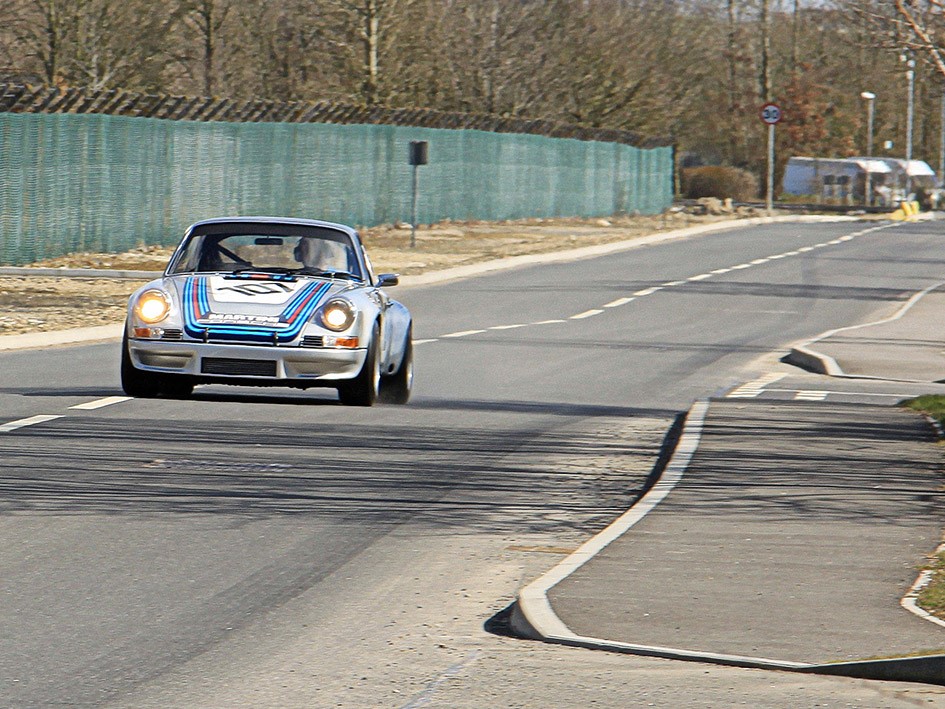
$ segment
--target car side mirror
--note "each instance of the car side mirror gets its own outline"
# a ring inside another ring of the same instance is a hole
[[[377,275],[377,287],[394,286],[399,285],[399,274],[389,273]]]

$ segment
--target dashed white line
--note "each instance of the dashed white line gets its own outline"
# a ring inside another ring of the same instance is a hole
[[[734,271],[746,269],[772,261],[807,253],[816,249],[849,241],[859,235],[882,228],[876,228],[843,236],[827,242],[801,247],[796,250],[757,259],[730,267],[726,267],[689,277],[683,280],[669,281],[662,284],[637,291],[630,296],[618,298],[602,306],[604,309],[615,308],[630,303],[638,297],[648,296],[664,289],[704,280]],[[415,340],[415,345],[438,341],[441,338],[455,339],[483,333],[489,331],[511,330],[531,326],[557,324],[565,323],[569,320],[579,320],[589,318],[604,313],[603,309],[595,308],[569,317],[568,319],[551,319],[527,323],[492,326],[486,329],[479,329],[455,332],[442,335],[438,338]],[[128,397],[113,397],[69,408],[84,409],[93,409],[124,401]],[[753,397],[758,395],[764,386],[754,387],[749,383],[732,392],[729,396]],[[799,392],[797,397],[819,395],[823,392]]]
[[[0,433],[7,433],[22,428],[54,420],[63,417],[62,415],[38,415],[31,417],[17,420],[0,425]]]
[[[482,333],[486,332],[486,330],[479,329],[475,330],[460,331],[452,333],[445,334],[440,336],[442,338],[459,338]]]
[[[94,401],[76,405],[69,407],[69,409],[82,410],[94,410],[116,404],[131,400],[131,397],[121,396],[112,396],[99,399]]]
[[[568,319],[576,320],[589,318],[600,314],[605,311],[601,309],[592,309],[579,314],[573,315]]]

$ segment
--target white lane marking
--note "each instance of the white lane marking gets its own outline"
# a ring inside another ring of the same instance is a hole
[[[750,265],[760,265],[768,262],[769,261],[769,257],[764,257],[766,258],[761,258],[750,261]]]
[[[666,288],[673,287],[682,285],[687,281],[683,280],[678,280],[676,281],[672,281],[664,283],[660,286]]]
[[[627,304],[631,302],[636,299],[633,297],[625,297],[614,300],[608,303],[603,306],[605,308],[612,308],[621,306]]]
[[[645,289],[633,293],[634,296],[646,296],[654,293],[662,289],[662,287],[653,287]]]
[[[605,311],[601,309],[592,309],[579,314],[573,315],[568,319],[576,320],[589,318],[600,314]]]
[[[768,373],[755,380],[746,383],[736,388],[727,395],[727,398],[755,398],[763,392],[766,386],[778,381],[786,376],[786,373]]]
[[[486,332],[486,330],[479,329],[475,330],[460,331],[452,333],[445,334],[440,336],[442,338],[459,338],[482,333]]]
[[[797,251],[800,253],[805,253],[814,250],[815,247],[811,246],[804,246],[806,247],[799,248]]]
[[[848,391],[831,390],[824,392],[828,395],[841,396],[868,397],[890,398],[900,400],[913,397],[915,396],[915,392],[904,394],[867,392],[861,391]],[[804,390],[772,388],[764,390],[768,393],[793,394],[797,394]]]
[[[771,260],[777,260],[781,259],[786,258],[788,254],[777,254],[779,255],[774,255],[768,258]]]
[[[839,242],[846,242],[851,240],[856,237],[854,236],[856,235],[845,235],[847,236],[840,237],[836,240]]]
[[[700,274],[696,276],[691,277],[686,280],[690,281],[699,281],[707,279],[712,277],[712,273],[703,273],[705,274]]]
[[[800,401],[825,401],[829,393],[828,391],[802,390],[798,390],[793,400]]]
[[[732,270],[741,270],[751,268],[751,264],[745,263],[744,263],[732,267]]]
[[[116,404],[131,400],[131,397],[121,396],[112,396],[85,403],[72,406],[68,409],[83,410],[94,410]]]
[[[541,325],[556,324],[565,323],[567,320],[559,319],[551,319],[549,320],[539,321],[531,323],[533,325]]]
[[[832,245],[837,245],[843,242],[838,238],[831,241],[827,242],[827,244]]]
[[[504,325],[490,327],[489,330],[509,330],[516,329],[529,326],[525,323],[520,324]]]
[[[54,420],[63,417],[62,415],[38,415],[31,417],[17,420],[0,425],[0,433],[5,433],[22,428]]]
[[[429,343],[436,342],[439,340],[436,338],[431,338],[427,339],[420,339],[412,341],[414,346]]]
[[[711,274],[716,275],[718,275],[728,273],[732,270],[734,269],[731,268],[722,268],[715,270],[711,271]]]

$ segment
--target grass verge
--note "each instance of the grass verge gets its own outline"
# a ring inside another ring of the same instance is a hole
[[[934,555],[923,569],[931,572],[930,580],[917,596],[916,603],[923,609],[939,618],[945,619],[945,550]],[[925,395],[916,398],[903,401],[900,405],[922,413],[937,421],[940,427],[945,428],[945,396],[937,395]]]

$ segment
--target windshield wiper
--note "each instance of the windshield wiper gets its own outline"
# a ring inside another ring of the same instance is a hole
[[[254,266],[250,265],[250,266],[234,269],[231,273],[235,275],[249,272],[256,273],[265,273],[270,274],[285,275],[297,273],[297,269],[282,267],[270,267]]]
[[[360,278],[351,272],[333,269],[321,269],[313,267],[302,267],[304,268],[294,269],[292,272],[311,276],[333,278],[341,278],[349,280],[360,280]]]

